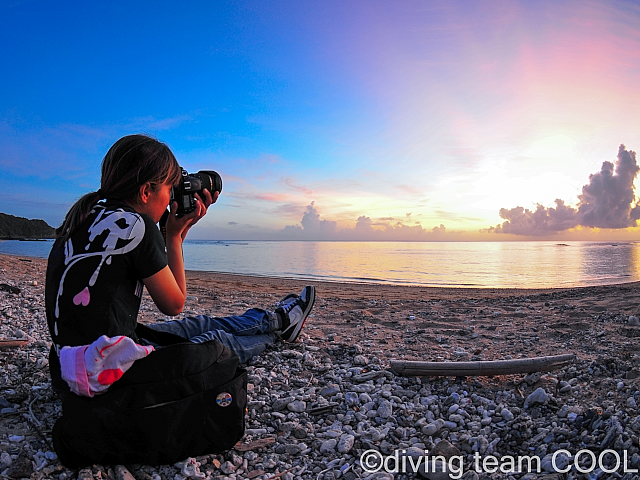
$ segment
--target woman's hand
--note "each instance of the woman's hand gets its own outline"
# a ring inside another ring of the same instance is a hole
[[[204,200],[197,194],[195,194],[196,202],[195,209],[190,213],[181,217],[176,217],[177,206],[177,202],[172,202],[170,206],[170,214],[166,225],[167,237],[180,237],[183,242],[190,228],[198,222],[206,213],[209,206],[217,201],[220,192],[214,192],[213,196],[206,188],[204,191]]]
[[[213,197],[208,190],[204,190],[204,201],[196,194],[196,206],[193,212],[180,218],[176,217],[177,207],[177,202],[172,202],[169,216],[166,225],[166,243],[168,266],[153,276],[143,279],[145,285],[155,303],[162,312],[168,315],[176,315],[182,311],[186,297],[186,282],[182,252],[182,244],[190,228],[198,222],[206,213],[208,207],[218,199],[219,192],[214,192]]]

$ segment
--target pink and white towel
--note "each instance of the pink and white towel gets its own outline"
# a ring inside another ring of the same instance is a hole
[[[86,345],[75,347],[63,347],[60,352],[60,360],[62,377],[68,384],[72,392],[78,395],[92,397],[96,394],[103,393],[129,369],[135,360],[145,357],[154,350],[154,346],[143,346],[135,343],[131,338],[124,336],[116,336],[111,338],[104,335],[90,345]]]

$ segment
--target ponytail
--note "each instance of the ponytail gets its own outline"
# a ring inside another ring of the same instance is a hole
[[[86,194],[79,199],[71,208],[67,213],[63,222],[55,231],[56,235],[56,238],[61,238],[64,243],[85,220],[94,206],[102,197],[101,192],[97,191]]]

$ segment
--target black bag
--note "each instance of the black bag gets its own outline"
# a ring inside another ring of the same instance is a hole
[[[215,339],[205,343],[197,344],[185,341],[158,349],[148,356],[135,362],[128,371],[103,394],[90,398],[67,393],[63,400],[63,415],[55,424],[53,430],[53,444],[60,461],[69,468],[77,468],[94,464],[170,464],[191,457],[229,450],[244,435],[247,386],[247,372],[238,366],[239,358]]]

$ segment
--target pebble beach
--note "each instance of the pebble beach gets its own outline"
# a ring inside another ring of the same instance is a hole
[[[297,343],[279,343],[249,363],[247,426],[244,438],[230,451],[188,459],[173,465],[95,465],[73,471],[59,464],[51,443],[51,430],[62,409],[51,389],[48,367],[49,340],[44,307],[45,259],[0,255],[0,341],[13,341],[0,345],[0,478],[151,480],[216,479],[352,480],[431,479],[639,479],[640,461],[640,319],[640,283],[544,290],[457,289],[364,284],[316,283],[316,304]],[[269,309],[286,293],[299,292],[305,283],[294,280],[188,271],[188,296],[183,315],[203,313],[223,316],[254,307]],[[401,376],[389,367],[392,361],[466,362],[520,359],[565,354],[575,354],[575,361],[559,369],[539,373],[467,377]],[[143,323],[166,321],[145,292],[138,320]]]

